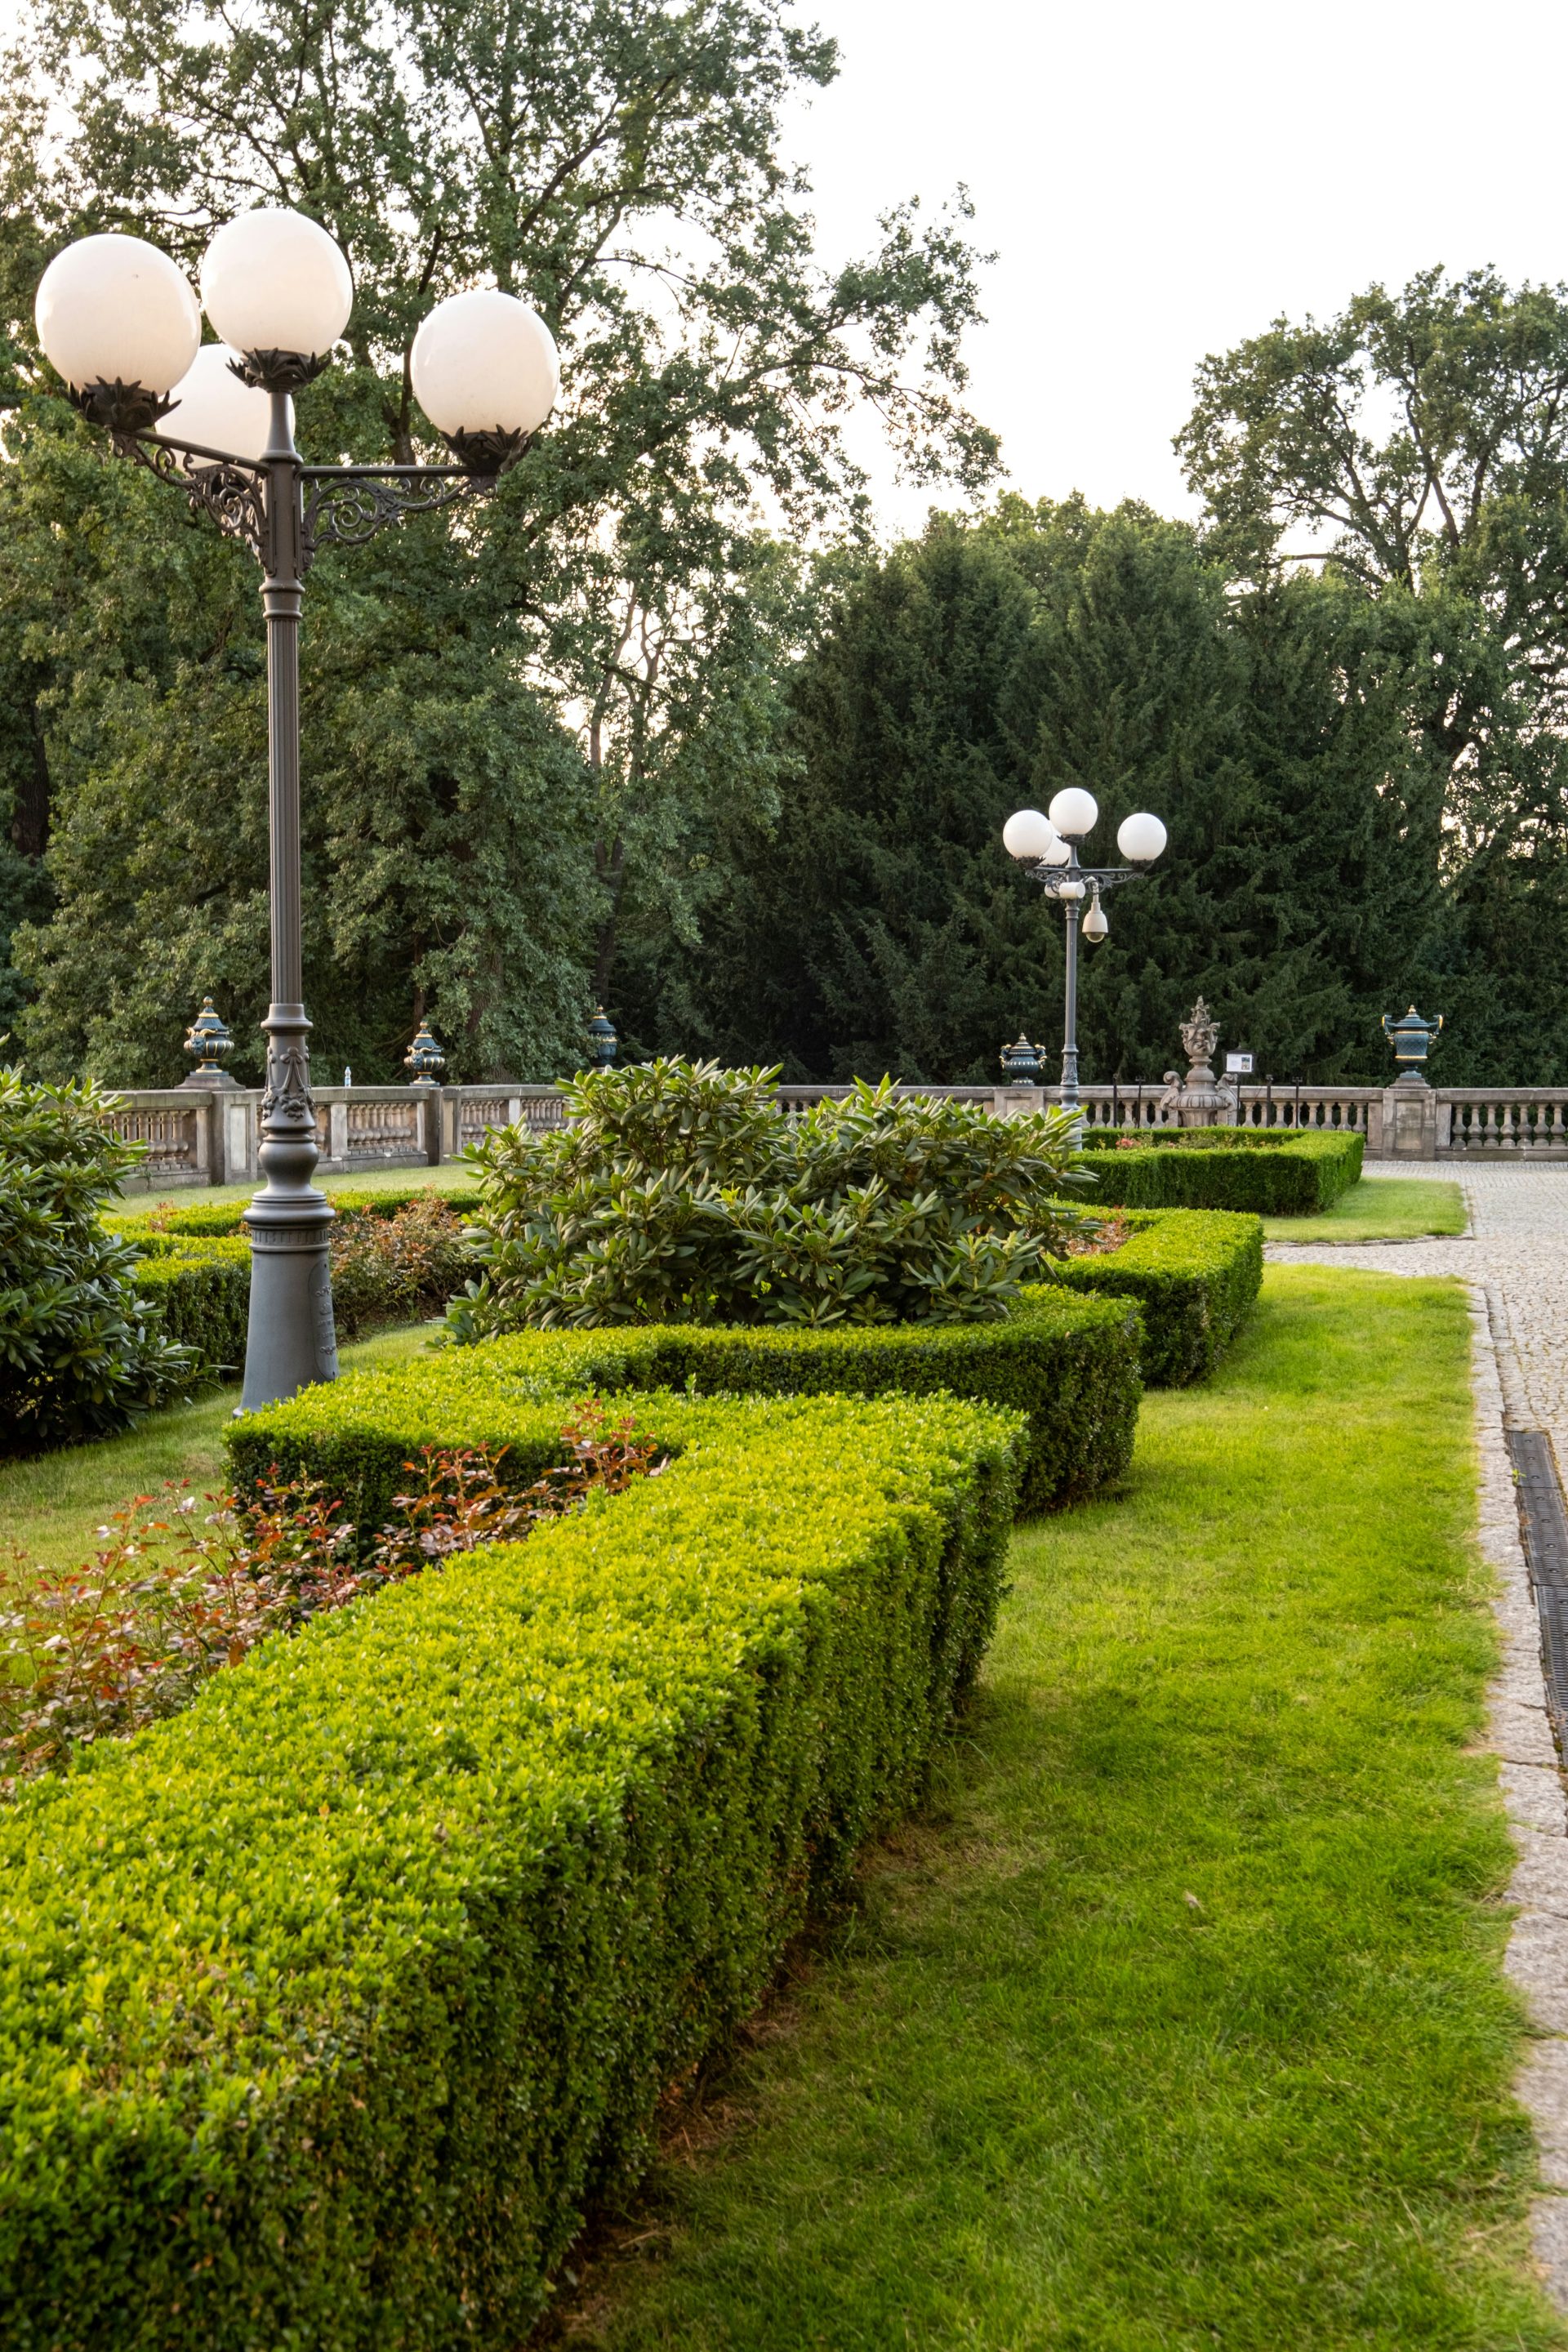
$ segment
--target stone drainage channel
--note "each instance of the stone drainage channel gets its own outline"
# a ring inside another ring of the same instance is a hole
[[[1568,1458],[1568,1168],[1455,1171],[1468,1203],[1469,1230],[1464,1236],[1397,1244],[1347,1245],[1268,1244],[1269,1260],[1464,1278],[1471,1297],[1473,1387],[1480,1470],[1479,1542],[1500,1583],[1495,1606],[1504,1647],[1503,1671],[1490,1691],[1489,1737],[1518,1859],[1508,1895],[1518,1907],[1504,1966],[1524,1996],[1536,2033],[1515,2088],[1535,2127],[1542,2190],[1531,2207],[1531,2235],[1549,2295],[1568,2313],[1568,1818],[1563,1766],[1568,1759],[1568,1514],[1561,1472]],[[1368,1176],[1409,1172],[1368,1166]]]

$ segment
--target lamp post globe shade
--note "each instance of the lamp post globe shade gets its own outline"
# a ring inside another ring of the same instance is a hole
[[[1007,821],[1003,830],[1003,845],[1010,856],[1023,862],[1037,863],[1046,856],[1057,839],[1054,830],[1043,814],[1031,808],[1016,812]]]
[[[264,208],[241,215],[219,230],[209,244],[199,272],[202,304],[216,334],[235,351],[249,355],[266,351],[318,358],[328,352],[345,329],[353,308],[353,283],[346,257],[327,232],[306,215],[285,208]]]
[[[200,312],[189,280],[168,256],[139,237],[105,233],[83,238],[65,248],[46,268],[36,296],[35,317],[40,343],[55,370],[77,391],[97,383],[139,384],[151,394],[166,394],[190,367],[200,341]]]
[[[1058,833],[1068,837],[1081,837],[1092,830],[1098,819],[1098,805],[1092,795],[1079,788],[1067,788],[1055,795],[1049,805],[1049,821]]]
[[[1137,813],[1125,819],[1118,831],[1117,842],[1120,854],[1132,864],[1148,864],[1162,855],[1167,844],[1167,831],[1160,818],[1147,813]]]
[[[267,448],[270,434],[271,400],[267,393],[242,383],[232,372],[230,363],[236,355],[224,344],[208,344],[199,350],[188,372],[173,389],[174,407],[158,427],[161,438],[193,444],[245,460],[258,461]]]
[[[558,351],[547,326],[529,306],[511,295],[492,289],[456,295],[437,305],[422,323],[413,344],[410,364],[414,393],[430,423],[444,436],[531,434],[545,421],[559,394],[560,376]]]

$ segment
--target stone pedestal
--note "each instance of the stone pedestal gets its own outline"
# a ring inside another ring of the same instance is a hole
[[[1436,1097],[1425,1078],[1407,1073],[1384,1091],[1382,1105],[1382,1157],[1435,1161],[1437,1150],[1438,1105]]]

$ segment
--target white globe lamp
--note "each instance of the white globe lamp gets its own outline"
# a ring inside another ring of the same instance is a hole
[[[239,215],[215,235],[201,265],[200,284],[203,308],[219,338],[248,359],[266,352],[307,362],[323,359],[346,328],[353,307],[353,282],[346,257],[324,228],[302,214],[285,208],[264,208]],[[302,379],[297,370],[276,388],[294,389]]]
[[[1092,795],[1080,788],[1067,788],[1055,795],[1049,805],[1049,821],[1058,834],[1072,839],[1080,838],[1092,831],[1098,818],[1098,805]]]
[[[1168,837],[1165,826],[1158,817],[1147,813],[1137,813],[1125,819],[1118,831],[1117,843],[1121,855],[1131,864],[1148,864],[1160,856],[1165,848]]]
[[[159,437],[253,462],[260,460],[270,438],[271,402],[268,394],[243,382],[231,369],[236,355],[226,344],[204,345],[184,378],[174,388],[172,411],[162,420]]]
[[[479,289],[448,298],[430,311],[416,336],[409,362],[414,393],[433,427],[463,455],[464,445],[487,446],[496,462],[544,423],[559,396],[559,358],[555,341],[539,314],[515,297],[495,289]]]
[[[56,256],[43,273],[36,296],[35,317],[39,341],[52,365],[77,394],[116,384],[162,398],[188,371],[200,341],[200,314],[192,288],[170,257],[139,237],[105,233],[79,240]]]
[[[1003,829],[1004,846],[1014,858],[1025,863],[1037,863],[1046,858],[1058,840],[1054,829],[1042,813],[1032,809],[1016,811],[1008,820]]]

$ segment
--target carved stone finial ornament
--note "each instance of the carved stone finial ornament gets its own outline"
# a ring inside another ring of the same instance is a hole
[[[1002,1049],[999,1058],[1002,1070],[1008,1083],[1014,1086],[1038,1084],[1042,1066],[1041,1050],[1030,1043],[1021,1031],[1018,1039]]]
[[[1211,1065],[1220,1032],[1201,995],[1180,1031],[1184,1050],[1193,1065]],[[1195,1075],[1195,1070],[1189,1073],[1189,1078]]]

